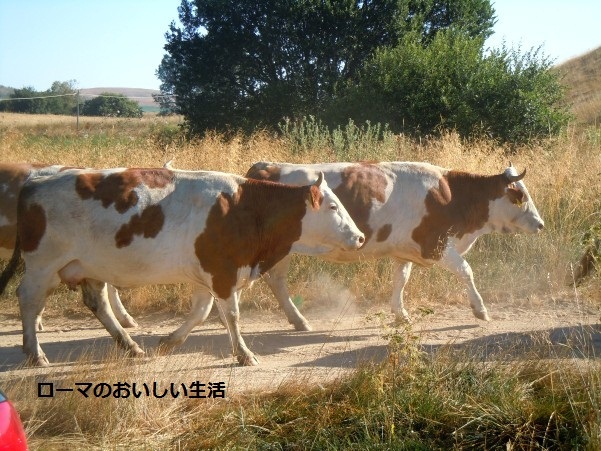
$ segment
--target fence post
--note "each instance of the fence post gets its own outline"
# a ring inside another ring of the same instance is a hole
[[[79,131],[79,97],[80,91],[78,90],[76,94],[76,105],[77,117],[77,121],[76,130]]]

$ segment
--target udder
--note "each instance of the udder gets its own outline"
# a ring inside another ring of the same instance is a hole
[[[73,260],[66,265],[57,272],[62,282],[66,284],[71,290],[75,290],[77,287],[85,277],[84,274],[84,270],[79,260]]]

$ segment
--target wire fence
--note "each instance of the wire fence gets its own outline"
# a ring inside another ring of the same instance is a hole
[[[129,96],[122,94],[109,95],[105,94],[91,94],[75,92],[76,93],[69,93],[52,95],[40,96],[23,97],[13,98],[0,98],[0,102],[3,101],[29,100],[40,99],[54,98],[61,97],[78,97],[93,98],[97,97],[110,98],[122,98],[124,97],[128,99],[149,99],[149,96]],[[151,96],[153,99],[162,98],[173,98],[178,96],[174,95],[155,94]]]
[[[39,96],[23,97],[18,97],[0,98],[0,102],[38,100],[65,97],[76,97],[76,109],[75,113],[76,119],[76,127],[79,131],[80,113],[80,104],[82,104],[79,98],[88,98],[90,99],[99,97],[106,98],[125,98],[131,100],[141,99],[148,100],[152,98],[156,104],[161,102],[157,99],[173,99],[178,96],[174,95],[154,94],[151,97],[147,96],[128,96],[124,94],[100,93],[102,94],[82,93],[78,90],[77,92]]]

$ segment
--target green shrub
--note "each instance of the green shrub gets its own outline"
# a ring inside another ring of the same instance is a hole
[[[558,134],[569,118],[567,110],[561,105],[564,89],[560,84],[558,73],[549,70],[551,63],[536,50],[524,53],[504,48],[484,53],[481,38],[472,38],[459,31],[450,30],[438,33],[428,46],[424,46],[417,35],[407,36],[399,46],[388,48],[380,48],[365,66],[358,86],[349,88],[345,96],[334,104],[330,112],[330,121],[336,122],[349,116],[358,122],[366,120],[389,124],[391,130],[396,133],[403,132],[429,134],[439,128],[455,130],[464,138],[475,135],[490,137],[504,142],[521,143]]]

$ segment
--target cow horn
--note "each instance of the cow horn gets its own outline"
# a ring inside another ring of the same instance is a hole
[[[324,177],[324,175],[322,171],[320,171],[318,177],[317,181],[313,184],[315,185],[313,186],[320,187],[323,181]]]
[[[507,174],[506,172],[505,176],[509,182],[509,183],[513,183],[522,180],[526,174],[526,169],[524,169],[524,170],[521,174],[517,175]]]

